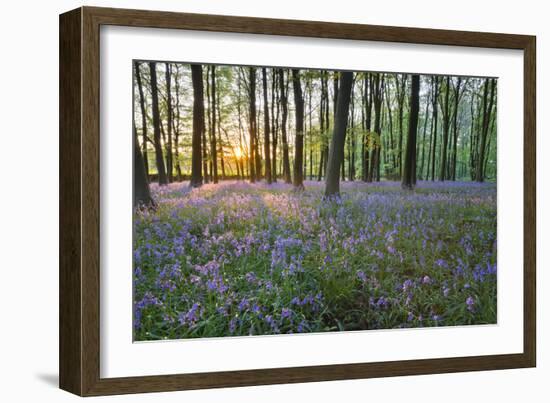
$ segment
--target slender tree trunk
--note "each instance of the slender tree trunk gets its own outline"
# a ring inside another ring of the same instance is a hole
[[[365,113],[366,107],[367,85],[367,73],[364,73],[363,81],[361,88],[361,101],[360,105],[361,115],[360,113],[361,119],[361,131],[362,129],[361,138],[361,180],[366,182],[365,169],[365,160],[366,138],[366,125],[365,127],[366,120]]]
[[[445,96],[443,105],[442,109],[443,117],[443,129],[442,150],[440,166],[439,178],[440,182],[445,180],[447,165],[447,151],[449,135],[450,121],[449,110],[450,80],[450,76],[447,76],[445,86]]]
[[[134,64],[136,79],[137,84],[138,88],[142,125],[142,158],[144,163],[144,167],[147,180],[147,184],[149,182],[148,177],[149,173],[149,169],[147,149],[148,136],[147,135],[147,114],[145,104],[145,99],[144,95],[139,62],[135,61]]]
[[[256,139],[256,101],[255,97],[256,89],[256,72],[255,68],[251,67],[249,69],[249,133],[249,144],[250,142],[249,151],[249,162],[250,182],[253,183],[256,181],[256,176],[255,155],[256,147],[255,143]]]
[[[355,181],[355,150],[356,146],[355,141],[355,131],[354,129],[355,123],[354,114],[355,116],[354,86],[352,82],[351,96],[350,105],[351,112],[350,110],[350,139],[349,143],[350,147],[349,152],[349,167],[348,172],[350,181]]]
[[[475,181],[477,177],[477,164],[479,149],[479,140],[480,134],[481,108],[481,102],[475,102],[475,98],[476,96],[475,91],[472,91],[472,98],[470,108],[471,117],[470,134],[470,175],[471,179]]]
[[[271,89],[272,93],[271,111],[272,123],[272,165],[271,174],[273,182],[277,182],[277,155],[278,135],[279,109],[279,98],[277,94],[278,93],[277,78],[275,69],[271,69],[272,87]]]
[[[211,121],[211,138],[210,151],[212,167],[212,180],[214,184],[217,184],[219,179],[218,176],[218,167],[217,148],[216,127],[217,129],[216,97],[216,66],[210,66],[211,77],[211,84],[210,88],[211,92]]]
[[[161,137],[161,125],[159,109],[158,90],[157,81],[156,66],[156,62],[149,62],[151,83],[152,105],[153,124],[154,132],[154,143],[159,185],[165,185],[168,183],[167,179],[162,150]]]
[[[172,106],[171,83],[171,68],[170,63],[165,63],[166,96],[167,116],[167,142],[165,145],[166,159],[167,163],[166,167],[167,171],[167,179],[169,183],[173,182],[173,157],[172,153],[173,131],[173,110]]]
[[[323,78],[324,74],[324,71],[321,71],[320,80],[321,87],[320,94],[319,119],[319,128],[320,132],[319,141],[319,161],[320,159],[319,165],[317,169],[317,181],[320,181],[322,177],[323,171],[324,157],[323,153],[324,145],[324,134],[325,130],[324,125],[325,121],[324,114],[324,101],[325,103],[324,94],[324,82]]]
[[[204,127],[202,131],[202,148],[201,146],[202,153],[202,157],[203,173],[204,183],[209,183],[209,174],[208,165],[207,142],[206,131],[206,127]]]
[[[326,170],[328,158],[328,142],[327,133],[329,129],[330,122],[329,121],[329,108],[328,81],[328,73],[325,71],[321,71],[321,96],[320,119],[321,142],[320,145],[320,162],[318,172],[318,181],[320,181],[326,173]]]
[[[419,75],[413,75],[412,80],[410,102],[410,109],[408,131],[407,141],[406,145],[405,162],[402,178],[402,188],[412,190],[416,182],[416,142],[418,121],[419,109],[419,97],[420,79]]]
[[[391,158],[392,164],[392,174],[395,175],[398,169],[398,160],[395,154],[395,146],[393,134],[393,122],[391,102],[390,95],[391,92],[389,86],[389,82],[387,82],[385,89],[387,95],[385,97],[388,116],[389,138],[389,147],[384,147],[390,151]]]
[[[396,75],[396,86],[398,105],[398,119],[399,135],[398,142],[397,165],[397,172],[401,177],[403,163],[402,159],[403,141],[403,122],[404,104],[406,85],[407,79],[407,75],[403,74],[399,75]],[[397,78],[401,75],[401,81]]]
[[[338,74],[336,71],[333,75],[333,115],[336,116],[337,102],[338,95],[339,91],[339,85]],[[344,148],[344,153],[341,166],[340,165],[341,171],[341,177],[342,181],[345,181],[345,162],[344,164],[345,158],[345,146]]]
[[[241,155],[239,159],[239,163],[241,168],[242,177],[243,181],[247,175],[245,171],[245,165],[243,160],[248,158],[248,154],[245,150],[246,146],[243,142],[243,129],[242,116],[241,101],[242,103],[241,94],[241,77],[240,74],[238,78],[237,89],[237,106],[238,124],[239,144],[239,148],[241,151]]]
[[[272,183],[271,167],[270,146],[270,121],[268,100],[267,83],[267,72],[265,66],[262,70],[263,93],[264,103],[264,146],[265,168],[265,177],[268,184]]]
[[[313,180],[313,134],[312,117],[313,113],[312,108],[312,88],[311,77],[308,81],[308,92],[309,98],[308,96],[309,122],[309,170],[310,180]]]
[[[330,147],[328,165],[326,179],[325,196],[330,196],[335,194],[339,194],[339,170],[341,165],[343,165],[345,141],[352,84],[353,82],[353,72],[340,72],[340,82],[338,94],[333,134]]]
[[[287,135],[287,126],[288,108],[287,91],[285,82],[284,71],[283,69],[279,69],[279,76],[280,92],[282,115],[281,127],[281,131],[283,147],[283,174],[285,183],[292,183],[290,169],[289,151]]]
[[[297,68],[292,70],[292,75],[295,109],[295,124],[296,128],[295,137],[294,176],[293,181],[294,188],[300,190],[304,188],[303,181],[303,158],[304,152],[303,148],[304,138],[304,102],[300,78],[300,72]]]
[[[175,67],[176,71],[175,78],[175,97],[176,101],[175,110],[176,112],[173,121],[174,145],[174,158],[177,176],[177,179],[180,183],[183,179],[179,155],[179,150],[180,110],[180,74],[179,67],[176,63]]]
[[[437,138],[438,114],[438,106],[437,102],[439,94],[439,78],[434,76],[434,86],[433,109],[433,122],[434,122],[432,135],[433,141],[433,145],[431,158],[432,162],[431,175],[431,180],[434,181],[435,179],[436,154]]]
[[[422,138],[421,147],[421,160],[419,172],[421,181],[424,177],[423,174],[424,170],[425,154],[425,146],[427,129],[428,117],[429,108],[430,100],[430,96],[431,92],[427,94],[426,100],[426,104],[424,116],[425,117],[424,122],[423,134]]]
[[[192,168],[190,186],[193,187],[200,187],[203,181],[201,169],[202,158],[201,145],[202,136],[205,130],[204,115],[204,104],[203,81],[202,65],[192,64],[191,67],[193,91],[193,123],[192,146]]]
[[[226,180],[225,163],[224,144],[222,139],[221,128],[221,108],[220,91],[217,91],[217,99],[216,103],[217,113],[217,131],[218,135],[217,140],[217,144],[218,148],[217,155],[219,155],[222,178],[222,180]]]
[[[365,119],[365,128],[366,132],[365,141],[365,152],[364,150],[365,157],[364,174],[364,181],[369,181],[370,169],[369,171],[370,157],[370,153],[372,140],[371,125],[373,98],[373,77],[371,73],[367,73],[367,86],[365,90],[367,92],[368,91],[366,102]]]
[[[368,182],[379,181],[380,177],[380,169],[381,131],[381,108],[383,100],[383,94],[382,89],[384,86],[384,77],[382,73],[375,73],[375,76],[373,80],[373,94],[374,116],[374,127],[373,144],[371,154],[371,167],[368,178]]]
[[[455,98],[453,118],[453,145],[452,149],[451,178],[449,178],[456,182],[456,172],[457,154],[458,132],[458,121],[459,107],[461,95],[460,91],[462,82],[462,77],[458,77],[457,82],[455,89]]]

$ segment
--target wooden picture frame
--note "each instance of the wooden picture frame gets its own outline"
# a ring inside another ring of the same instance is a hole
[[[536,363],[536,289],[535,285],[536,227],[535,207],[536,199],[535,121],[536,99],[536,41],[534,36],[320,22],[287,20],[87,7],[82,7],[60,15],[60,295],[60,388],[84,396],[288,383],[472,371],[533,367]],[[102,25],[160,28],[359,40],[523,50],[524,54],[524,190],[524,304],[523,353],[497,355],[283,368],[116,378],[100,378],[99,256],[100,234],[99,110],[100,29]]]

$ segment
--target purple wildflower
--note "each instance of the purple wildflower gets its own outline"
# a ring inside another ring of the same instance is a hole
[[[470,295],[466,300],[467,309],[471,312],[473,312],[475,308],[474,309],[475,301]]]

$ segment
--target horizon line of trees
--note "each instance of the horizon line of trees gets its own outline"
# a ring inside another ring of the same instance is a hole
[[[496,178],[496,129],[497,81],[493,78],[412,75],[395,73],[347,72],[282,68],[243,67],[135,61],[133,66],[134,84],[134,203],[152,203],[147,184],[154,179],[161,185],[189,179],[193,187],[230,178],[257,181],[292,183],[295,189],[304,189],[304,179],[326,181],[326,195],[338,193],[340,180],[375,182],[382,180],[401,180],[403,188],[412,189],[418,179],[438,181],[465,179],[481,182]]]

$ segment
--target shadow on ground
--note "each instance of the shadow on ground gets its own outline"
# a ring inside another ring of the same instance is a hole
[[[48,385],[53,387],[58,388],[59,384],[59,377],[57,373],[38,373],[40,374],[35,374],[35,377],[44,383]]]

